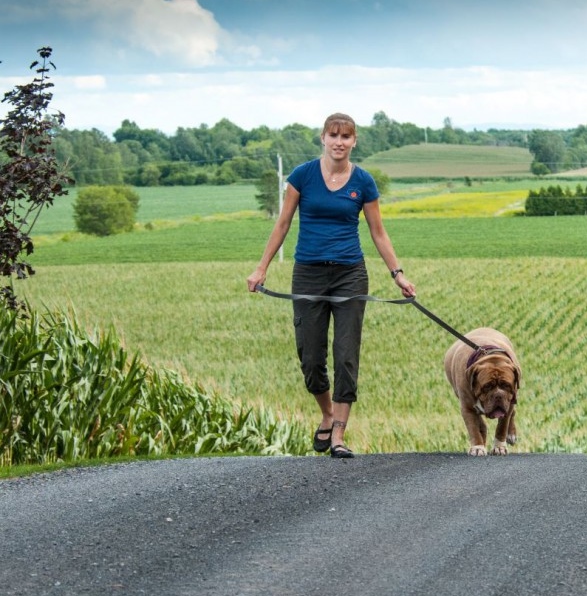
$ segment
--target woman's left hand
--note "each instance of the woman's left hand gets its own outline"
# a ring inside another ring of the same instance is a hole
[[[400,273],[396,276],[395,281],[396,285],[401,289],[403,296],[407,298],[412,297],[416,297],[416,292],[415,285],[408,280],[403,274],[404,273]]]

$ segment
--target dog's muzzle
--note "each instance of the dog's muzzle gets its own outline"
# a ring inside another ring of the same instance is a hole
[[[493,410],[489,413],[487,415],[488,418],[492,419],[505,417],[507,413],[503,408],[498,406]]]

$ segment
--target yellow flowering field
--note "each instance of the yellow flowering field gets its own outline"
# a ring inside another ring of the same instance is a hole
[[[524,203],[528,193],[525,189],[495,192],[446,192],[418,199],[398,201],[381,205],[381,210],[383,217],[436,217],[440,218],[449,217],[487,217],[496,216],[523,211]]]

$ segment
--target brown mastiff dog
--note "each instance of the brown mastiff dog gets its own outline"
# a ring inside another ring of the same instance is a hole
[[[498,419],[493,445],[490,454],[495,455],[507,455],[507,444],[514,445],[517,439],[514,419],[517,394],[521,378],[521,369],[510,340],[503,333],[491,328],[478,328],[464,335],[482,349],[475,350],[459,339],[447,350],[444,361],[446,376],[459,400],[461,412],[468,432],[470,442],[469,455],[478,456],[486,455],[487,426],[483,418]]]

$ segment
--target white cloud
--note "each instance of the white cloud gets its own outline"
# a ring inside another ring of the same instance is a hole
[[[201,7],[196,0],[52,0],[55,8],[68,18],[76,22],[85,22],[100,32],[104,39],[109,39],[120,47],[127,46],[121,53],[126,56],[129,47],[156,56],[173,58],[181,66],[199,67],[213,65],[219,61],[218,52],[220,40],[230,36],[219,25],[211,12]]]
[[[80,89],[106,89],[106,77],[99,75],[94,75],[92,76],[79,76],[74,78],[74,84],[75,88]]]
[[[145,85],[151,87],[160,87],[165,84],[162,75],[150,74],[142,77]]]
[[[204,9],[194,0],[168,0],[164,2],[160,0],[136,0],[132,3],[131,26],[126,33],[131,44],[158,55],[170,55],[187,64],[194,66],[214,65],[222,30],[215,20],[211,12]]]

